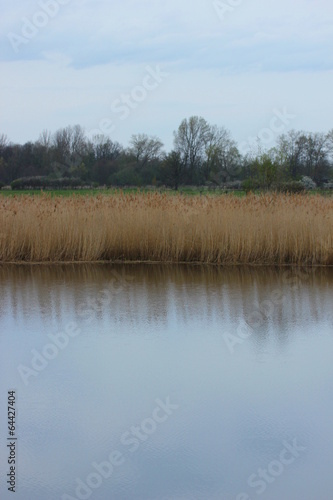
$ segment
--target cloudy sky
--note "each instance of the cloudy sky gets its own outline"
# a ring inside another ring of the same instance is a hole
[[[14,143],[36,140],[43,129],[54,130],[68,125],[81,124],[89,134],[100,131],[125,145],[133,133],[145,133],[160,137],[168,150],[172,147],[173,133],[183,118],[193,115],[203,116],[208,122],[226,127],[240,144],[249,144],[258,134],[268,147],[281,132],[291,129],[326,132],[333,128],[333,43],[333,3],[328,0],[280,0],[276,2],[264,0],[140,0],[13,0],[2,2],[0,64],[0,133],[5,133]]]

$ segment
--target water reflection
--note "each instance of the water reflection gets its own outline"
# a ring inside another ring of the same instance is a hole
[[[102,322],[120,324],[125,321],[141,327],[147,325],[151,328],[159,326],[195,324],[215,324],[222,320],[224,324],[236,320],[238,325],[243,320],[258,333],[265,331],[268,336],[272,326],[281,343],[287,340],[286,324],[316,324],[318,333],[322,333],[320,325],[331,325],[332,317],[331,309],[332,299],[333,269],[316,268],[310,269],[236,268],[221,268],[196,266],[120,265],[82,265],[34,266],[0,266],[0,316],[4,321],[8,314],[29,327],[30,321],[38,321],[46,327],[57,326],[71,320],[80,322],[89,315],[81,311],[86,308],[95,311],[90,314]]]
[[[0,371],[3,394],[12,386],[18,390],[20,458],[18,500],[54,500],[66,493],[75,498],[76,477],[84,480],[94,471],[92,463],[105,461],[112,450],[119,450],[126,460],[88,497],[100,500],[206,499],[235,500],[242,491],[252,500],[258,493],[246,483],[249,477],[278,457],[285,441],[297,438],[307,449],[284,474],[269,485],[261,497],[268,500],[330,498],[333,485],[330,473],[333,463],[331,420],[333,416],[333,326],[332,317],[333,269],[296,270],[264,268],[219,268],[198,266],[118,265],[83,265],[0,266]],[[158,398],[164,401],[168,396],[179,407],[145,439],[133,454],[120,438],[133,427],[151,418]],[[67,345],[37,373],[23,381],[17,366],[32,367],[33,350],[42,353],[51,336],[62,332],[74,322],[81,334],[69,339]],[[5,488],[6,460],[5,433],[0,440],[0,498],[11,498]],[[236,336],[238,340],[231,351],[226,340]],[[250,336],[240,337],[245,325],[251,326]],[[5,414],[5,400],[1,398],[0,413]]]

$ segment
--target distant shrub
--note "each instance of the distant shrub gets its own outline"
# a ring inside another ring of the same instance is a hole
[[[118,186],[125,187],[130,185],[139,187],[142,185],[142,181],[138,173],[134,167],[127,167],[113,174],[108,178],[107,185],[110,186]]]
[[[248,192],[253,191],[259,188],[260,187],[259,182],[254,179],[248,178],[242,182],[242,189],[248,193]]]
[[[20,178],[11,182],[11,188],[14,190],[18,190],[25,189],[28,184],[30,180],[29,178]],[[40,183],[40,179],[35,178],[33,182],[36,184]],[[40,184],[39,185],[38,187],[40,187]]]
[[[0,181],[0,189],[4,188],[5,186],[5,184],[4,183]]]
[[[74,189],[83,186],[84,182],[79,179],[75,178],[63,178],[51,179],[45,176],[37,176],[33,177],[28,177],[20,178],[15,180],[11,183],[11,187],[13,190],[34,189]]]
[[[287,181],[289,182],[285,182],[277,183],[272,185],[272,190],[273,190],[284,193],[301,193],[305,191],[305,187],[301,181]]]
[[[308,190],[316,189],[317,185],[311,178],[307,176],[303,176],[300,182],[301,182],[305,189]]]
[[[224,183],[222,186],[223,188],[231,190],[241,190],[242,188],[242,181],[238,180],[234,181],[232,181]]]

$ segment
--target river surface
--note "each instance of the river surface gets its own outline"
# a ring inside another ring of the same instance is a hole
[[[49,266],[0,266],[0,460],[0,498],[20,500],[91,499],[100,500],[333,500],[333,269],[297,270],[262,268],[211,268],[196,266],[123,265],[82,265]],[[7,392],[14,390],[16,399],[15,436],[10,437],[7,422]],[[14,493],[7,490],[8,459],[12,450],[15,461]]]

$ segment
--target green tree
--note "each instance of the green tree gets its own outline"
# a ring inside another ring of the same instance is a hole
[[[183,181],[184,169],[184,165],[179,152],[172,150],[166,157],[163,163],[162,172],[162,178],[165,183],[170,186],[177,190],[179,186]]]

